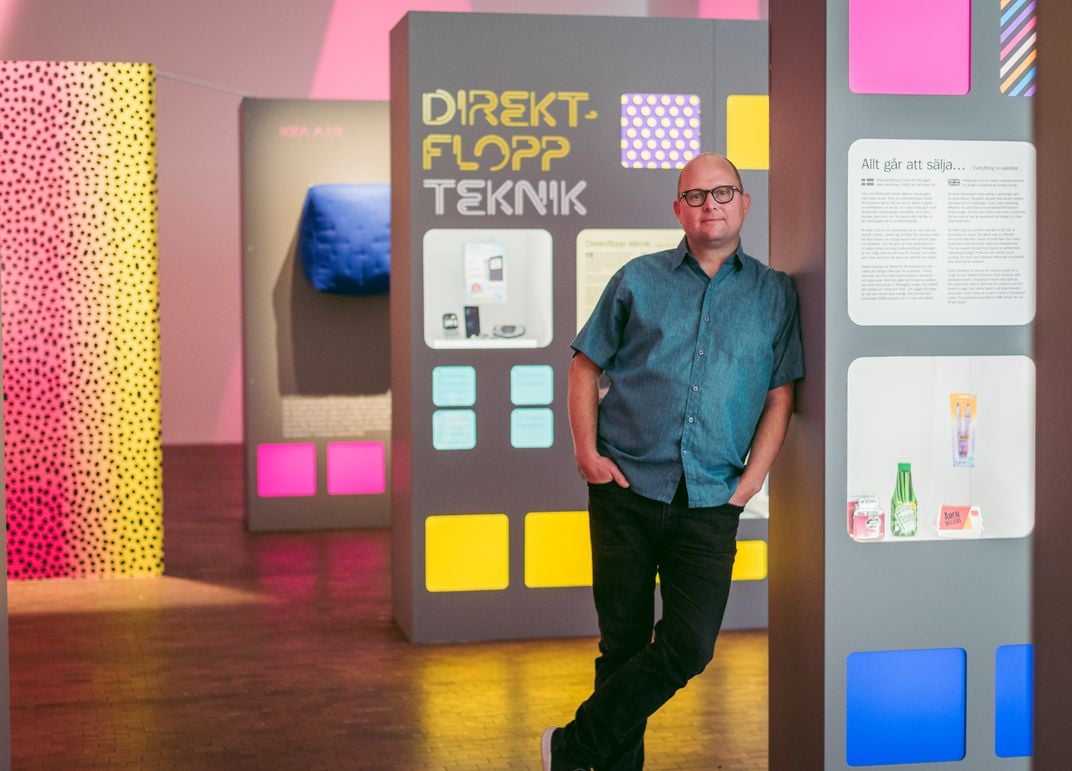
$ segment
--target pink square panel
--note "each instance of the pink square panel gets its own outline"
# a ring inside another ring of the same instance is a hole
[[[288,443],[286,444],[260,444],[257,449],[257,492],[260,497],[315,496],[317,487],[316,448],[313,443]]]
[[[699,0],[696,16],[702,19],[723,19],[760,20],[764,19],[761,0]]]
[[[849,87],[855,93],[933,95],[964,95],[970,90],[971,60],[971,0],[849,0]]]
[[[327,486],[329,495],[346,495],[383,494],[386,489],[385,447],[383,442],[337,442],[327,444]]]

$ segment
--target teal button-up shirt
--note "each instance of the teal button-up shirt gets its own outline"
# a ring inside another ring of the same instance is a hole
[[[797,294],[790,278],[748,256],[739,248],[710,279],[689,253],[684,238],[677,248],[632,259],[611,278],[594,311],[571,345],[604,370],[612,383],[598,410],[598,451],[616,462],[639,495],[669,503],[684,473],[691,508],[726,504],[736,488],[768,391],[804,376]]]

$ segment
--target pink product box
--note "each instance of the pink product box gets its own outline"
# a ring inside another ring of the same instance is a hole
[[[885,514],[881,509],[877,496],[872,494],[849,496],[847,507],[847,523],[848,533],[854,540],[861,541],[881,540],[885,535]]]
[[[937,536],[944,538],[980,538],[984,531],[980,506],[974,505],[951,505],[943,504],[940,509],[936,524]]]

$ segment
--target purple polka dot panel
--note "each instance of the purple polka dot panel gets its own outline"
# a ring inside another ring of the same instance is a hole
[[[693,94],[644,93],[626,93],[621,96],[621,114],[620,159],[623,167],[641,169],[660,169],[681,168],[701,150],[700,96]]]
[[[154,86],[154,68],[140,64],[49,62],[0,62],[0,212],[5,463],[8,577],[18,579],[160,574],[163,570]]]

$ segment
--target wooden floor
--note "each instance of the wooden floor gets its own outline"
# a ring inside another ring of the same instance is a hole
[[[169,447],[165,453],[165,578],[9,583],[13,768],[18,769],[538,769],[538,738],[543,727],[567,720],[591,683],[595,639],[411,646],[391,620],[389,575],[390,531],[250,535],[242,526],[242,451],[239,447]],[[712,666],[649,722],[648,769],[767,769],[767,637],[762,631],[723,634]]]

